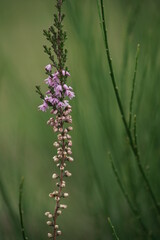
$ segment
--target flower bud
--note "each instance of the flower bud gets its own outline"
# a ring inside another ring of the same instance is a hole
[[[45,216],[48,216],[50,213],[51,212],[45,212]]]
[[[64,133],[67,133],[69,131],[66,129],[64,129]]]
[[[49,197],[52,197],[50,198],[54,197],[53,194],[54,193],[49,193]]]
[[[68,156],[67,159],[69,162],[73,162],[74,160],[72,157]]]
[[[64,170],[64,166],[62,164],[60,167],[61,172],[62,171]]]
[[[48,233],[48,238],[53,238],[53,235],[50,233]]]
[[[59,159],[62,159],[62,155],[60,153],[58,156]]]
[[[48,221],[46,222],[48,226],[52,226],[53,224],[53,222],[52,221]]]
[[[59,143],[57,142],[55,142],[54,141],[53,146],[58,147],[59,147]]]
[[[52,176],[53,179],[57,179],[59,177],[55,172]]]
[[[54,126],[53,129],[54,132],[57,132],[58,130],[58,128]]]
[[[61,235],[62,233],[59,229],[57,232],[57,236]]]
[[[59,128],[59,132],[63,132],[63,128]]]
[[[59,160],[60,159],[56,156],[53,157],[54,162],[58,162]]]
[[[64,193],[63,196],[65,198],[69,196],[69,194],[68,193]]]
[[[68,133],[67,135],[67,139],[71,139],[71,137]]]
[[[57,215],[61,215],[62,211],[60,210],[58,210],[57,213]]]
[[[45,70],[49,72],[51,72],[52,68],[52,66],[53,65],[49,64],[45,66]]]
[[[65,176],[68,177],[70,177],[72,175],[67,169],[65,172]]]
[[[68,142],[68,146],[72,146],[72,141],[70,139]]]
[[[58,150],[57,153],[59,155],[63,152],[60,150]]]
[[[60,134],[59,133],[57,137],[59,141],[60,140],[61,142],[62,138],[62,135]]]
[[[60,199],[60,197],[56,196],[55,199],[57,201],[61,200]]]
[[[56,150],[61,151],[62,151],[62,147],[60,147]]]
[[[66,152],[70,155],[73,153],[71,152],[73,151],[69,150]]]
[[[67,131],[72,131],[73,129],[72,125],[71,127],[70,125],[67,129],[69,130]]]
[[[63,209],[66,209],[67,207],[67,205],[63,204],[62,205],[61,203],[59,207]]]
[[[54,197],[58,195],[58,191],[55,191],[51,193],[50,192],[49,197],[52,197],[50,198]]]
[[[66,184],[64,180],[63,182],[62,180],[61,187],[64,188]]]
[[[67,153],[68,152],[64,151],[63,154],[66,155]]]

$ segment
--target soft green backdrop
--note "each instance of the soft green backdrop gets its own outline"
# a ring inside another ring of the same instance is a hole
[[[68,57],[68,64],[71,74],[70,83],[74,88],[77,97],[73,100],[73,152],[75,161],[70,167],[73,177],[68,180],[67,189],[71,195],[66,201],[68,206],[60,220],[60,224],[63,234],[61,239],[94,240],[112,239],[112,234],[107,222],[107,217],[110,216],[120,239],[144,239],[140,233],[138,224],[131,212],[119,188],[108,158],[108,150],[112,153],[120,175],[133,201],[137,203],[142,212],[142,217],[149,229],[154,231],[157,240],[160,233],[155,211],[145,189],[133,156],[129,149],[108,72],[108,66],[105,56],[103,40],[99,22],[96,0],[66,0],[64,5],[65,19],[65,28],[68,34],[67,47],[69,52]],[[41,85],[45,91],[44,81],[45,77],[44,66],[49,63],[47,57],[43,52],[42,45],[46,43],[41,31],[52,24],[54,10],[54,1],[48,0],[21,1],[1,0],[0,5],[0,191],[0,240],[17,240],[22,239],[18,219],[18,190],[21,176],[25,176],[25,184],[23,196],[23,202],[25,225],[29,239],[47,239],[48,226],[43,212],[54,209],[54,204],[48,196],[54,187],[51,177],[55,167],[51,159],[56,152],[52,146],[55,137],[50,127],[46,125],[49,115],[36,110],[41,101],[35,91],[35,85]],[[160,28],[159,1],[130,1],[120,0],[113,1],[105,0],[105,7],[110,47],[117,81],[125,109],[125,114],[128,114],[129,103],[137,43],[141,44],[134,105],[134,111],[137,115],[138,134],[140,151],[144,167],[150,180],[156,195],[160,199],[160,184],[159,179],[160,157],[160,70]]]

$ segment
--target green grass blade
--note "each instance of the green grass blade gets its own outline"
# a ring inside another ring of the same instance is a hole
[[[23,191],[24,181],[24,177],[22,177],[19,187],[19,211],[20,221],[22,236],[24,240],[27,240],[28,238],[26,236],[24,225],[23,215],[22,204],[22,197]]]

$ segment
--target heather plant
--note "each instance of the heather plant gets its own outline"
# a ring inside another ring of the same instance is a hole
[[[72,122],[72,118],[70,114],[72,110],[71,106],[69,102],[75,95],[73,91],[72,87],[67,85],[67,81],[70,74],[66,65],[67,55],[67,51],[64,46],[64,44],[67,38],[67,35],[65,31],[63,31],[63,27],[62,23],[65,16],[62,12],[62,8],[63,0],[57,0],[56,6],[58,14],[54,14],[54,23],[48,30],[44,30],[44,35],[51,45],[51,48],[44,45],[44,49],[45,53],[49,56],[51,63],[45,67],[46,73],[48,77],[44,80],[48,87],[45,97],[42,93],[39,86],[37,86],[37,92],[43,100],[43,104],[38,107],[40,111],[46,112],[50,107],[50,112],[52,116],[46,123],[51,126],[54,132],[58,134],[57,139],[53,144],[54,147],[57,148],[57,154],[53,158],[53,160],[60,172],[52,174],[52,179],[56,181],[56,189],[48,195],[55,200],[55,210],[50,212],[50,211],[45,212],[45,216],[48,218],[47,225],[51,227],[52,231],[48,233],[48,237],[55,240],[57,236],[61,235],[61,231],[57,222],[57,218],[61,215],[63,210],[67,208],[67,205],[62,202],[63,198],[67,198],[69,196],[68,192],[64,191],[66,184],[66,177],[70,177],[72,174],[66,169],[68,162],[73,162],[72,153],[72,142],[70,132],[74,128],[71,126]],[[53,67],[57,71],[53,73]]]

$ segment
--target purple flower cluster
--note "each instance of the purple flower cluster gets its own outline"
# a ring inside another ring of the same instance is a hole
[[[46,72],[49,74],[48,78],[44,80],[46,84],[47,84],[49,89],[46,93],[47,94],[44,99],[42,104],[38,107],[39,109],[40,110],[44,112],[48,109],[49,109],[49,106],[52,106],[54,110],[57,110],[64,109],[69,106],[69,101],[64,97],[67,97],[71,100],[74,96],[75,98],[75,94],[73,91],[72,87],[68,86],[64,82],[64,85],[60,79],[60,75],[64,78],[70,76],[69,72],[64,70],[62,70],[61,75],[58,71],[53,74],[51,74],[52,68],[51,64],[48,64],[45,68]]]

